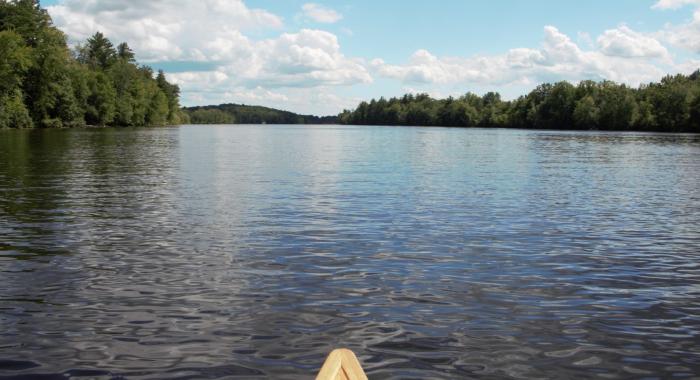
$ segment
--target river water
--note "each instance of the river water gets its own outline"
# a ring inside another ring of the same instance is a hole
[[[356,352],[371,379],[514,378],[582,379],[700,378],[700,135],[391,127],[313,126],[240,126],[189,126],[155,129],[97,129],[0,131],[0,379],[212,379],[245,378],[312,379],[331,348],[348,347]]]

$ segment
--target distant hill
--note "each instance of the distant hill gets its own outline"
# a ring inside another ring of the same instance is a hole
[[[191,124],[334,124],[338,122],[338,116],[326,116],[322,117],[310,115],[302,115],[287,111],[279,110],[267,107],[238,104],[220,104],[222,105],[210,106],[184,107],[184,111],[189,115]]]

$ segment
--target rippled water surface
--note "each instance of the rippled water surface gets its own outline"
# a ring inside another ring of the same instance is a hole
[[[510,378],[700,378],[700,136],[429,128],[310,126],[184,126],[179,128],[21,131],[0,131],[0,379],[139,379],[312,378],[331,348],[346,346],[357,352],[371,379]]]

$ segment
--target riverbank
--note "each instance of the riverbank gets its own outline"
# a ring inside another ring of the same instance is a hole
[[[597,82],[583,81],[576,85],[564,81],[551,84],[542,84],[528,94],[511,101],[504,101],[498,93],[490,92],[482,96],[470,93],[457,98],[435,99],[426,94],[407,94],[400,98],[380,99],[360,103],[355,110],[346,110],[338,116],[341,124],[373,125],[451,126],[462,127],[494,127],[557,130],[561,129],[671,132],[700,132],[700,70],[688,76],[680,74],[663,78],[660,82],[634,88],[608,81]]]

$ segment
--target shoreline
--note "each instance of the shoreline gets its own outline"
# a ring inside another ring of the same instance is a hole
[[[595,132],[626,133],[661,134],[676,135],[700,135],[700,132],[677,131],[679,132],[655,130],[617,129],[579,129],[569,128],[553,129],[537,128],[505,127],[501,126],[495,127],[467,126],[429,125],[400,125],[378,124],[343,124],[339,123],[327,124],[303,124],[299,123],[295,124],[285,123],[235,123],[207,124],[188,123],[184,124],[155,125],[149,126],[107,126],[91,125],[71,126],[55,127],[51,128],[45,127],[21,128],[0,128],[0,131],[22,130],[27,131],[50,130],[93,129],[97,130],[102,129],[115,129],[138,128],[150,129],[159,128],[168,128],[184,126],[294,126],[318,127],[329,126],[366,127],[413,128],[463,129],[486,130],[510,130],[527,131],[550,132],[570,132],[591,133]]]

